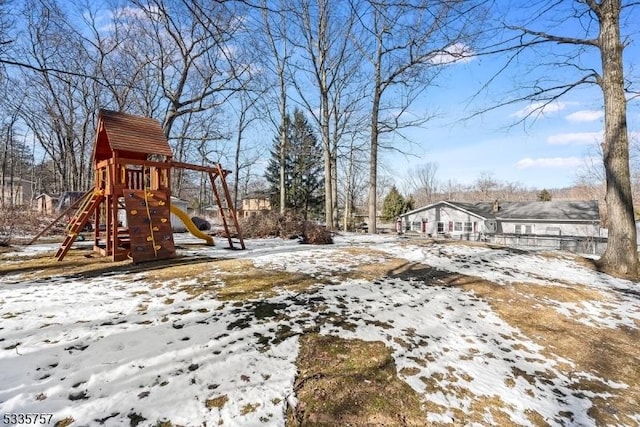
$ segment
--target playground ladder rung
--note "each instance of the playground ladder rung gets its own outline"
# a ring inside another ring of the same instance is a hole
[[[96,209],[99,203],[102,199],[102,194],[98,193],[93,193],[93,195],[87,200],[86,205],[80,209],[81,214],[79,215],[76,213],[69,222],[70,228],[64,241],[61,245],[56,254],[58,261],[62,260],[72,245],[81,230],[88,221],[90,216]]]

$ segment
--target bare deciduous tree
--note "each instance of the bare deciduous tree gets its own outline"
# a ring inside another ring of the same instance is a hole
[[[607,248],[598,262],[603,270],[615,274],[636,276],[639,272],[639,266],[629,164],[629,141],[627,125],[627,105],[623,64],[624,41],[621,32],[621,14],[629,17],[638,2],[615,0],[577,0],[568,2],[541,1],[528,6],[536,9],[527,11],[525,22],[518,25],[505,24],[503,28],[511,37],[501,43],[493,45],[486,53],[509,54],[507,61],[513,64],[523,53],[532,52],[541,47],[551,48],[538,57],[538,69],[544,69],[544,74],[527,73],[533,80],[528,83],[521,78],[523,95],[498,104],[502,105],[525,100],[536,102],[529,115],[535,115],[573,89],[585,85],[596,85],[600,87],[604,102],[604,140],[602,148],[606,185],[606,202],[609,230]],[[545,29],[544,24],[552,22],[551,28]],[[565,34],[554,33],[561,29]]]
[[[428,162],[416,167],[409,171],[406,185],[409,193],[412,193],[418,207],[419,206],[435,202],[435,197],[439,190],[440,185],[437,178],[437,173],[438,167],[437,163],[432,162]]]
[[[280,213],[284,213],[286,209],[285,166],[285,161],[288,148],[287,121],[288,98],[287,89],[289,85],[288,74],[288,68],[291,55],[289,43],[289,35],[287,21],[287,11],[286,2],[280,2],[278,10],[268,9],[266,0],[262,0],[261,7],[262,22],[265,39],[264,44],[267,57],[263,63],[277,78],[276,85],[279,119],[276,126],[280,138],[279,151],[280,162],[279,181],[280,192],[279,197]],[[267,112],[271,115],[271,110],[267,107]]]
[[[248,64],[241,64],[236,61],[232,44],[233,37],[241,27],[241,20],[237,19],[233,11],[227,8],[227,3],[206,3],[206,7],[195,1],[170,2],[163,0],[152,0],[148,2],[132,0],[144,15],[144,19],[139,19],[138,25],[146,32],[146,38],[156,44],[147,60],[161,88],[166,109],[163,119],[163,127],[166,137],[171,139],[173,125],[180,117],[219,108],[241,86],[238,82],[247,70]]]
[[[467,1],[425,1],[419,0],[399,2],[380,0],[362,0],[351,3],[361,26],[355,39],[360,53],[369,64],[365,71],[370,77],[370,130],[369,211],[369,233],[376,233],[378,166],[378,155],[383,136],[425,122],[424,114],[413,115],[409,110],[418,95],[424,92],[445,64],[450,63],[466,52],[473,30],[482,20],[481,2]]]
[[[90,180],[89,155],[95,133],[93,127],[96,95],[95,88],[86,77],[90,56],[76,30],[67,20],[67,14],[53,1],[43,1],[26,3],[24,10],[26,24],[25,35],[15,53],[33,66],[20,68],[19,78],[30,84],[15,86],[23,93],[15,93],[14,107],[19,108],[20,115],[46,153],[54,162],[60,181],[59,190],[82,190],[88,188]],[[66,68],[74,73],[63,73],[59,71]]]
[[[302,60],[296,63],[296,70],[302,72],[302,78],[294,78],[293,82],[300,98],[319,129],[323,148],[325,216],[325,222],[330,230],[337,226],[337,157],[338,145],[344,133],[346,123],[351,111],[352,100],[348,95],[347,89],[354,79],[360,61],[359,56],[353,55],[354,51],[351,32],[355,17],[348,8],[334,6],[327,0],[299,0],[294,9],[299,11],[294,14],[299,30],[300,41],[292,40],[300,51]],[[316,90],[308,91],[307,80]]]

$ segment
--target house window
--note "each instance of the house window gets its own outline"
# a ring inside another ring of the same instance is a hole
[[[455,226],[454,231],[459,232],[463,231],[462,230],[462,222],[455,222]]]
[[[465,233],[469,233],[473,232],[473,224],[470,222],[465,222],[464,225],[464,231]]]
[[[413,221],[411,224],[411,230],[414,231],[421,231],[421,224],[423,224],[419,221]]]
[[[444,233],[444,222],[438,222],[437,225],[437,233]]]
[[[526,234],[528,235],[533,233],[533,225],[529,224],[528,225],[524,225],[518,224],[519,225],[515,225],[515,234]]]

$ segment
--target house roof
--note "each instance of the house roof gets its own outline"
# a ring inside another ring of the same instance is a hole
[[[45,197],[49,197],[53,199],[58,199],[59,196],[47,193],[42,193],[35,197],[37,199]]]
[[[256,199],[269,199],[270,197],[269,193],[264,191],[253,191],[255,192],[251,192],[244,195],[243,200]]]
[[[475,203],[444,201],[432,204],[403,214],[404,216],[423,211],[440,204],[444,204],[467,212],[484,219],[519,220],[538,220],[547,221],[551,220],[566,221],[587,221],[591,222],[600,220],[597,200],[590,200],[586,201],[553,201],[543,202],[539,201],[523,202],[498,202],[499,210],[493,213],[494,202],[479,202]]]
[[[122,157],[146,159],[148,155],[157,154],[172,157],[172,151],[164,134],[162,127],[158,121],[149,117],[137,116],[124,113],[101,109],[99,113],[98,124],[98,132],[94,149],[94,160],[98,161],[110,158],[113,151],[120,151]]]
[[[597,200],[591,200],[587,201],[559,201],[537,202],[513,202],[500,204],[500,208],[496,214],[496,218],[509,219],[527,219],[550,220],[558,219],[563,220],[599,221],[599,209]]]

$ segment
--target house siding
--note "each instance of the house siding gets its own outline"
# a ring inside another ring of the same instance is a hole
[[[479,234],[494,235],[551,236],[599,237],[601,235],[597,215],[597,204],[595,216],[591,211],[594,207],[587,202],[571,202],[570,210],[566,212],[567,218],[560,217],[549,219],[544,217],[554,210],[545,210],[546,206],[527,205],[517,204],[509,208],[518,207],[525,214],[530,210],[542,217],[538,218],[517,218],[506,216],[501,216],[502,210],[495,211],[486,203],[470,204],[442,201],[401,215],[404,230],[432,236],[443,235],[454,237],[468,235],[471,239]],[[576,219],[571,216],[585,216],[585,219]],[[509,213],[513,214],[513,208]]]
[[[263,198],[249,198],[243,199],[242,203],[242,207],[243,215],[245,218],[250,216],[259,214],[266,211],[270,211],[271,209],[270,199],[265,197]]]
[[[454,208],[447,205],[441,204],[429,208],[424,210],[401,216],[403,223],[403,229],[406,231],[412,231],[423,234],[435,236],[445,234],[455,236],[470,234],[476,234],[481,231],[484,231],[484,221],[476,216]],[[471,224],[471,231],[465,228],[465,223]],[[463,229],[457,229],[456,223],[460,223]],[[442,224],[441,230],[438,229],[438,223]]]

